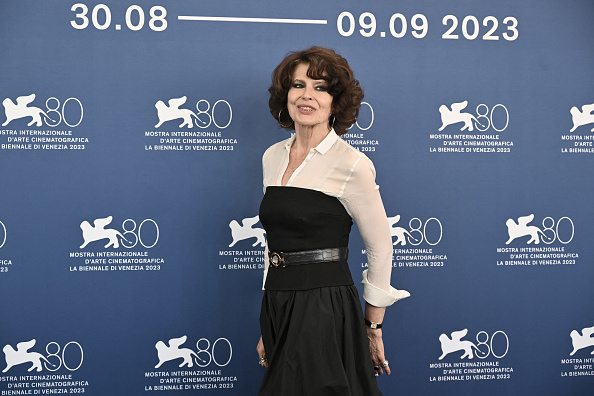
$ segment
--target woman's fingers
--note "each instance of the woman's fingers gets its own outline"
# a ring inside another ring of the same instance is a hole
[[[382,375],[385,371],[388,375],[392,374],[384,353],[384,348],[381,330],[377,329],[368,329],[367,332],[372,360],[375,369],[378,375]]]
[[[257,351],[259,358],[259,364],[264,367],[268,368],[268,363],[262,339],[262,337],[261,336],[257,345]]]

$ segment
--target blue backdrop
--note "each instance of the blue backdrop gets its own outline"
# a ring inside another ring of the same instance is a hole
[[[594,384],[593,245],[594,226],[592,166],[594,158],[593,7],[592,0],[452,1],[303,1],[298,4],[266,1],[94,1],[0,1],[0,192],[0,395],[83,393],[92,395],[205,394],[255,395],[263,374],[256,357],[264,235],[257,217],[262,192],[261,155],[268,146],[288,136],[268,113],[267,89],[272,71],[288,51],[319,45],[333,48],[347,58],[366,92],[360,118],[344,138],[372,158],[393,232],[394,250],[393,286],[409,290],[413,296],[387,309],[384,339],[393,374],[378,378],[384,395],[591,395]],[[357,232],[352,233],[350,266],[356,280],[367,261]]]

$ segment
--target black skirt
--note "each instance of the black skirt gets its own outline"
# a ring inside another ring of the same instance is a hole
[[[263,339],[269,361],[269,365],[258,395],[291,396],[364,396],[381,395],[377,385],[360,304],[355,286],[333,286],[304,291],[266,291],[263,300],[260,320]]]
[[[282,268],[269,267],[260,316],[261,334],[269,363],[258,396],[381,396],[372,363],[362,309],[357,290],[354,286],[347,261],[299,265]],[[270,251],[286,252],[312,249],[342,247],[347,245],[352,221],[339,201],[318,191],[288,187],[268,187],[260,209],[260,219],[266,229]]]

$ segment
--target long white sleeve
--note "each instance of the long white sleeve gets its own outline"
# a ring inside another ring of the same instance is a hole
[[[379,187],[375,183],[375,170],[371,161],[366,157],[362,157],[356,166],[343,194],[339,199],[343,204],[348,212],[356,223],[365,246],[368,262],[368,269],[363,272],[363,278],[362,282],[364,286],[363,299],[374,306],[383,307],[391,305],[398,300],[407,297],[411,294],[404,290],[398,290],[390,286],[392,263],[392,254],[393,250],[392,239],[386,214],[379,191]]]

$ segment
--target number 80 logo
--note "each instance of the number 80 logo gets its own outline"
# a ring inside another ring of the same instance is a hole
[[[154,247],[158,242],[160,233],[159,228],[156,222],[152,219],[144,219],[137,228],[137,222],[131,219],[126,219],[122,224],[124,240],[122,241],[122,245],[127,248],[132,248],[136,246],[139,242],[145,248],[149,249]],[[147,223],[151,223],[154,227],[154,242],[151,244],[144,240],[141,234],[142,227]],[[133,238],[133,241],[129,238]]]
[[[439,219],[433,217],[428,219],[424,222],[420,219],[415,217],[415,218],[410,219],[409,224],[410,230],[408,230],[410,237],[408,240],[411,245],[416,246],[420,245],[424,240],[428,245],[435,246],[441,242],[443,235],[443,227]],[[428,225],[434,221],[435,225],[429,233]]]
[[[84,354],[82,346],[78,342],[72,341],[68,342],[62,349],[57,342],[52,341],[46,345],[47,361],[51,367],[48,367],[48,363],[44,363],[45,368],[50,371],[58,371],[62,366],[70,371],[76,371],[82,366],[84,358]],[[73,348],[78,349],[78,352],[74,352],[68,355],[72,359],[73,353],[78,355],[79,360],[77,365],[73,362],[68,365],[66,360],[66,351],[71,344]],[[50,349],[56,349],[53,354]],[[57,364],[53,364],[54,360]]]
[[[78,126],[82,122],[84,114],[83,106],[81,102],[77,98],[71,97],[65,100],[62,105],[56,97],[50,97],[45,102],[47,110],[47,115],[53,123],[46,120],[46,124],[51,127],[55,127],[59,125],[63,121],[68,126],[73,128]],[[78,104],[80,116],[77,122],[74,122],[74,120],[69,120],[73,123],[68,122],[65,112],[66,106],[71,100]]]

